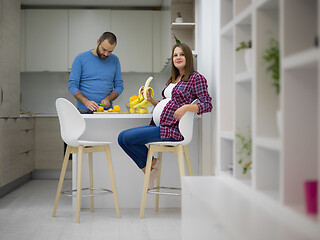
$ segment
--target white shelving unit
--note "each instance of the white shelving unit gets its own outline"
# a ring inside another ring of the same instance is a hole
[[[195,6],[195,0],[172,0],[171,3],[171,41],[172,47],[176,43],[174,35],[182,42],[187,44],[191,48],[194,55],[197,53],[196,48],[196,42],[195,35],[196,37]],[[180,12],[183,19],[182,23],[175,22],[176,17],[178,12]]]
[[[313,226],[314,232],[319,234],[320,224],[319,215],[313,215],[307,214],[305,209],[304,182],[308,180],[320,180],[320,58],[320,52],[318,40],[320,33],[320,0],[311,0],[307,2],[299,0],[221,0],[220,43],[220,76],[219,91],[220,95],[218,108],[219,114],[219,148],[217,168],[217,175],[231,177],[235,182],[240,183],[254,194],[261,194],[266,201],[273,202],[281,208],[286,210],[293,216],[292,223],[303,224],[309,228]],[[270,43],[270,38],[279,41],[280,51],[280,94],[276,94],[276,90],[272,83],[272,74],[266,70],[270,64],[263,59],[264,54]],[[239,132],[252,139],[252,154],[243,161],[252,161],[251,170],[243,174],[243,166],[238,163],[239,157],[238,145],[240,139],[235,135]],[[251,70],[247,70],[244,59],[243,50],[235,51],[241,42],[252,40],[253,65]],[[277,111],[281,113],[277,120]],[[320,206],[320,198],[317,205]]]

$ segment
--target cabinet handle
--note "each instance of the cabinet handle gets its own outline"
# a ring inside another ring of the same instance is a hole
[[[3,102],[3,89],[1,87],[1,105]]]

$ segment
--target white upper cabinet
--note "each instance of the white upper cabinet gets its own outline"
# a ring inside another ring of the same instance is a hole
[[[51,10],[37,9],[35,10],[26,10],[26,71],[68,71],[68,10]]]
[[[20,1],[16,0],[2,0],[0,6],[0,68],[0,117],[19,117],[20,100],[19,95],[20,97],[20,40],[19,36],[20,32],[20,18],[19,14],[20,10]]]
[[[25,10],[21,10],[20,21],[20,70],[21,72],[25,72],[26,60],[26,50],[25,52],[26,46],[26,12]]]
[[[72,10],[69,10],[69,46],[68,67],[71,71],[72,64],[76,56],[80,53],[91,49],[96,48],[98,39],[103,32],[110,31],[110,10],[87,10],[81,9],[77,10],[76,9]]]
[[[153,72],[152,45],[152,36],[153,32],[152,27],[152,11],[139,11],[119,10],[111,11],[111,30],[117,37],[117,45],[113,53],[118,56],[120,61],[121,65],[122,72]]]

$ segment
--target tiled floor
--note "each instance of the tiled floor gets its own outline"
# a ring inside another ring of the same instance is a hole
[[[121,215],[120,219],[116,218],[116,213],[114,209],[95,209],[95,213],[90,213],[89,209],[82,209],[80,224],[75,224],[75,214],[72,208],[72,199],[65,196],[61,196],[56,218],[51,217],[58,181],[52,180],[32,180],[4,197],[0,199],[0,240],[21,240],[25,239],[32,240],[79,240],[83,239],[88,240],[108,239],[113,240],[176,240],[181,239],[181,213],[180,209],[160,209],[158,214],[152,209],[147,209],[148,213],[147,217],[143,219],[139,219],[139,209],[120,209]],[[64,183],[71,185],[70,181]]]

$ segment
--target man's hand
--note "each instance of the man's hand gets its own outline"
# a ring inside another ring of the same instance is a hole
[[[101,104],[104,104],[104,108],[106,109],[109,108],[110,104],[111,104],[109,100],[105,99],[104,98],[101,102]]]
[[[88,100],[88,101],[85,102],[85,106],[92,111],[93,111],[97,110],[99,106],[96,102]]]

